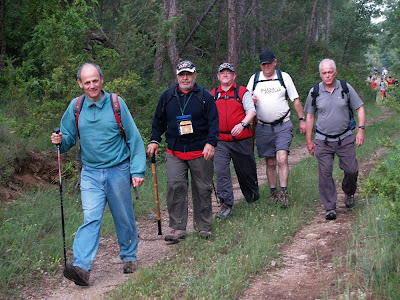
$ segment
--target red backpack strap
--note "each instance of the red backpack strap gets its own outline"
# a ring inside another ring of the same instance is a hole
[[[129,146],[127,142],[126,137],[124,130],[124,128],[121,121],[121,113],[119,101],[118,96],[117,94],[112,93],[110,94],[111,102],[111,103],[115,117],[117,124],[120,130],[120,133],[123,137],[128,148],[129,150]]]
[[[75,104],[74,110],[75,120],[76,121],[77,137],[81,136],[79,134],[79,116],[82,109],[83,103],[85,99],[85,94],[83,94],[79,96]]]
[[[120,130],[121,135],[125,136],[124,135],[124,129],[121,123],[121,113],[119,101],[118,96],[117,94],[112,93],[110,94],[111,102],[111,103],[115,117],[117,124]]]

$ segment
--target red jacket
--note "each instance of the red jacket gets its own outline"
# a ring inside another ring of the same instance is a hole
[[[238,136],[232,137],[231,130],[244,119],[246,115],[243,106],[242,102],[243,96],[247,90],[245,86],[239,86],[237,94],[239,99],[235,99],[235,94],[236,84],[234,83],[230,89],[226,92],[222,90],[220,85],[217,89],[217,97],[215,94],[215,88],[210,91],[216,101],[216,103],[219,115],[219,121],[220,131],[219,140],[226,141],[231,141],[240,140],[252,137],[252,132],[250,126],[247,126]]]

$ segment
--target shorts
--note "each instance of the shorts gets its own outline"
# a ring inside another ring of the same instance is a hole
[[[256,128],[256,143],[259,157],[276,157],[276,151],[281,150],[285,150],[289,152],[289,148],[293,138],[293,125],[290,119],[289,121],[279,124],[272,126],[258,122]]]

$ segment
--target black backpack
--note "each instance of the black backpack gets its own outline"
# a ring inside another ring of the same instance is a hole
[[[272,81],[280,80],[279,81],[281,85],[281,86],[285,88],[285,95],[286,99],[289,99],[285,83],[284,82],[282,75],[282,71],[278,69],[276,70],[277,76],[279,78],[275,79],[269,79],[259,80],[260,74],[261,72],[256,73],[254,74],[253,91],[254,92],[256,87],[259,82]]]
[[[317,127],[315,129],[316,132],[326,136],[325,143],[327,143],[327,138],[337,138],[344,134],[345,133],[350,130],[354,130],[356,126],[356,124],[353,111],[350,106],[350,96],[348,87],[346,81],[342,79],[339,79],[342,88],[341,95],[343,100],[346,93],[348,101],[349,117],[350,120],[348,126],[345,131],[337,135],[328,135],[319,131]],[[315,83],[313,87],[313,89],[311,93],[312,101],[311,105],[316,108],[316,100],[319,95],[319,83]],[[341,144],[341,140],[339,138],[339,145]]]
[[[241,104],[242,104],[242,100],[239,97],[239,90],[240,86],[236,85],[235,89],[234,90],[234,96],[232,97],[226,97],[222,99],[228,99],[232,98],[234,99]],[[218,87],[217,87],[213,90],[215,90],[214,100],[216,101],[221,98],[218,97],[218,91],[217,93]]]

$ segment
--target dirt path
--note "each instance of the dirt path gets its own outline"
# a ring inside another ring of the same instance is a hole
[[[348,236],[353,212],[344,208],[343,203],[339,200],[338,219],[332,222],[325,221],[323,208],[311,222],[298,232],[291,242],[281,249],[281,261],[275,265],[280,265],[254,279],[249,288],[243,293],[243,299],[315,299],[321,296],[325,288],[331,289],[336,283],[332,262],[333,258],[342,255],[345,250],[343,243],[344,237]],[[33,286],[23,288],[21,292],[21,299],[105,299],[108,293],[122,284],[133,275],[122,274],[122,264],[118,256],[118,246],[115,238],[102,239],[95,262],[95,266],[91,273],[90,287],[80,287],[62,277],[61,273],[54,276],[45,275],[42,279]],[[157,263],[162,257],[174,255],[174,248],[164,242],[163,236],[157,236],[157,222],[154,218],[154,213],[149,214],[148,218],[141,218],[137,223],[139,236],[138,255],[139,267],[147,267]],[[291,168],[309,155],[305,145],[292,149],[289,158],[289,164]],[[261,162],[258,166],[258,179],[260,187],[266,183],[265,163]],[[162,215],[163,233],[167,232],[168,218],[167,212],[163,210]],[[370,168],[367,163],[360,165],[361,177],[366,176]],[[237,181],[234,185],[235,200],[243,197],[241,193]],[[213,214],[217,213],[220,209],[213,198]],[[389,117],[387,112],[383,117],[374,120],[375,123]],[[191,210],[187,226],[191,227],[192,221]],[[377,153],[378,157],[383,153]],[[339,198],[343,198],[339,193]],[[373,160],[370,165],[374,164]]]

